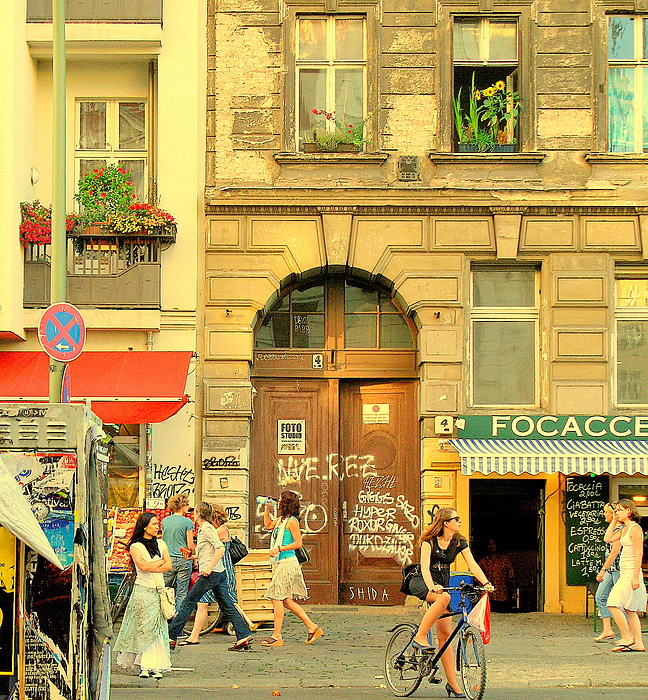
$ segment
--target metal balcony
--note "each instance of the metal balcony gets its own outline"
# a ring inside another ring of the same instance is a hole
[[[66,21],[78,23],[134,23],[161,24],[163,15],[163,0],[66,0]],[[52,0],[27,0],[27,22],[36,23],[52,21]]]

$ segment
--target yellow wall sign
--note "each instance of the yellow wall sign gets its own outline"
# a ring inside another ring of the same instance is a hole
[[[0,675],[14,675],[15,647],[15,606],[16,546],[16,537],[4,527],[0,527]]]

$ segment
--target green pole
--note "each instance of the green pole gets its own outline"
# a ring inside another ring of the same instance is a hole
[[[65,23],[65,0],[53,0],[53,133],[52,204],[51,278],[51,304],[66,301],[66,250],[67,246],[66,235],[66,56]],[[50,359],[49,392],[49,403],[57,403],[61,402],[61,390],[65,363]]]

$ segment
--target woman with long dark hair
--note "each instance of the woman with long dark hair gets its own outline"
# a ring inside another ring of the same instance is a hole
[[[231,651],[241,651],[250,649],[253,639],[249,626],[232,601],[223,559],[225,547],[212,523],[212,508],[209,503],[202,502],[196,507],[197,520],[199,527],[197,542],[198,567],[201,575],[188,593],[173,619],[169,623],[170,647],[174,649],[179,635],[199,601],[207,590],[212,590],[224,616],[231,620],[236,632],[237,642],[227,650]]]
[[[292,491],[283,491],[278,504],[278,517],[274,519],[270,518],[269,509],[270,502],[266,500],[264,512],[264,525],[266,530],[271,530],[270,556],[273,560],[273,576],[264,597],[272,601],[274,614],[274,625],[272,635],[262,642],[262,646],[271,647],[283,646],[282,630],[284,617],[284,608],[294,613],[305,625],[307,629],[306,644],[310,644],[323,635],[321,627],[314,623],[295,599],[307,600],[308,595],[301,568],[294,551],[302,546],[302,538],[299,522],[300,498],[298,494]]]
[[[644,539],[642,528],[639,524],[641,517],[633,501],[629,499],[622,499],[615,506],[613,519],[608,529],[619,523],[624,527],[620,530],[616,531],[608,541],[612,542],[619,541],[622,547],[619,562],[620,574],[608,597],[607,604],[622,636],[616,643],[613,652],[645,652],[645,647],[641,632],[641,623],[638,613],[647,611],[647,593],[642,572],[642,566]]]
[[[117,663],[125,668],[140,668],[139,676],[145,678],[162,678],[164,672],[171,668],[169,648],[168,623],[162,612],[159,588],[164,587],[164,572],[172,570],[172,565],[166,544],[162,539],[158,540],[159,522],[154,513],[142,513],[137,520],[128,546],[137,574],[132,593],[124,614],[122,624],[114,648],[117,653]]]
[[[435,623],[439,648],[447,641],[451,632],[451,618],[440,619],[441,615],[448,611],[450,600],[450,594],[442,589],[449,587],[450,577],[450,567],[460,552],[469,570],[478,581],[489,590],[494,590],[485,574],[475,560],[465,537],[460,534],[461,519],[453,508],[438,508],[432,522],[420,537],[420,561],[421,575],[412,577],[409,585],[410,593],[430,604],[420,624],[413,641],[413,646],[425,654],[433,650],[428,640],[428,634]],[[465,698],[457,680],[452,649],[448,648],[441,658],[447,680],[446,691],[449,697]]]

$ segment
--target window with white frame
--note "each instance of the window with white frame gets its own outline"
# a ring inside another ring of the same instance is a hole
[[[535,406],[537,402],[538,290],[538,270],[534,268],[509,267],[505,268],[475,267],[472,272],[471,334],[472,338],[472,405],[477,406]]]
[[[518,83],[519,51],[517,18],[507,17],[473,17],[457,16],[453,22],[453,52],[454,140],[456,150],[468,150],[487,151],[507,146],[506,150],[516,150],[515,146],[518,142],[518,118],[519,106]],[[465,118],[460,120],[459,113]]]
[[[366,99],[366,22],[362,16],[324,16],[309,15],[297,17],[296,46],[296,69],[297,143],[300,150],[306,142],[313,142],[313,131],[330,135],[350,135],[363,127],[367,112]]]
[[[648,16],[613,15],[608,17],[608,148],[610,152],[621,152],[640,153],[648,151]]]
[[[643,273],[639,272],[617,272],[616,287],[616,370],[617,402],[620,405],[648,405],[648,269]]]
[[[76,107],[76,130],[75,167],[77,180],[89,172],[107,165],[117,165],[130,173],[138,200],[146,201],[148,192],[147,173],[148,156],[147,133],[147,118],[146,101],[139,99],[93,99],[91,100],[78,100]]]

